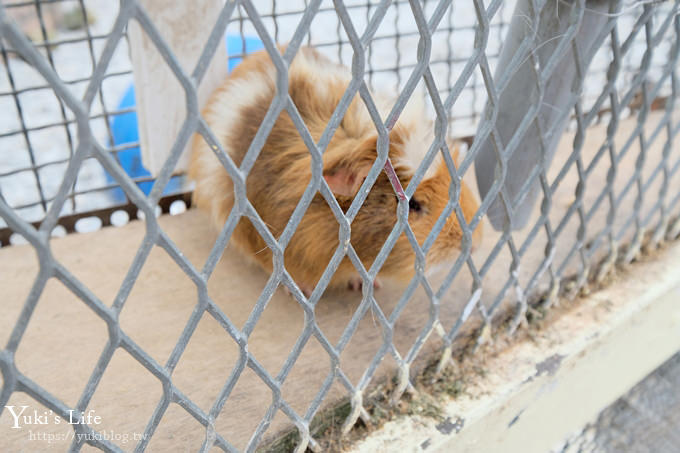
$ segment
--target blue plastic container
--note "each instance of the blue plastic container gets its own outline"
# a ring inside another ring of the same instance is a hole
[[[135,111],[113,116],[111,127],[114,147],[139,142],[137,115]],[[118,158],[123,168],[130,177],[135,178],[151,177],[150,173],[143,165],[139,145],[135,147],[118,152]],[[226,36],[227,55],[238,55],[243,53],[244,45],[246,54],[254,52],[263,48],[262,42],[256,37]],[[136,106],[134,87],[131,83],[118,105],[118,110],[127,109]],[[165,194],[178,192],[181,188],[183,181],[183,176],[173,176],[164,190]],[[116,202],[124,202],[126,198],[122,189],[117,188],[112,191],[112,196]],[[150,181],[138,182],[138,186],[146,195],[150,192],[154,182]],[[242,61],[242,57],[229,58],[228,65],[229,72]],[[106,177],[109,184],[115,183],[114,178],[106,172]]]

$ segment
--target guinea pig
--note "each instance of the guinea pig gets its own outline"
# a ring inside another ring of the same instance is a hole
[[[282,233],[311,178],[312,172],[312,157],[285,109],[278,117],[246,180],[247,197],[275,238]],[[276,70],[268,54],[262,51],[246,57],[214,92],[203,112],[204,118],[223,148],[236,165],[240,165],[275,95],[276,87]],[[323,174],[340,207],[346,212],[377,156],[377,132],[366,108],[357,94],[353,100],[323,155]],[[348,69],[332,62],[312,48],[302,47],[290,65],[288,75],[289,94],[312,137],[317,143],[350,82],[351,75]],[[339,244],[339,225],[326,200],[317,192],[284,251],[284,266],[304,294],[309,295],[322,275]],[[370,267],[397,221],[397,197],[384,170],[379,176],[351,225],[351,243],[366,269]],[[188,176],[196,182],[192,202],[211,215],[215,227],[222,229],[234,205],[232,179],[203,138],[195,134]],[[433,127],[419,102],[409,102],[390,133],[389,156],[402,186],[406,187],[433,141]],[[423,244],[448,202],[451,177],[441,154],[437,155],[409,202],[409,223],[419,243]],[[230,242],[267,272],[273,271],[272,253],[249,219],[243,216],[234,230]],[[453,260],[461,247],[462,231],[453,212],[426,256],[427,267]],[[404,280],[413,276],[415,254],[405,234],[401,234],[380,271],[380,277]],[[331,287],[348,286],[352,289],[360,289],[362,280],[354,266],[346,256],[329,282]],[[469,188],[461,182],[459,202],[466,221],[470,222],[478,206]],[[472,236],[473,246],[480,242],[482,231],[480,221]]]

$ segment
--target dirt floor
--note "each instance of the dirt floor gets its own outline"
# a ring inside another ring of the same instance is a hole
[[[77,402],[109,338],[106,324],[58,280],[50,279],[42,294],[14,357],[17,369],[72,408]],[[159,364],[165,364],[196,304],[197,288],[163,249],[155,247],[146,259],[120,315],[120,328]],[[97,430],[116,434],[115,442],[125,450],[133,449],[135,435],[141,435],[163,395],[162,383],[123,349],[116,350],[88,407],[102,418]],[[145,223],[137,221],[120,228],[107,228],[93,233],[70,235],[52,241],[52,254],[104,303],[111,305],[145,235]],[[239,348],[212,317],[205,313],[172,375],[173,384],[207,414],[239,358]],[[272,377],[279,373],[304,326],[304,315],[298,304],[280,288],[274,295],[249,338],[248,350]],[[244,449],[274,399],[272,391],[250,368],[246,368],[214,422],[215,429],[239,449]],[[238,329],[243,327],[268,277],[261,271],[243,264],[241,257],[228,248],[208,283],[208,293]],[[0,344],[6,344],[39,269],[36,253],[29,245],[0,248],[0,285],[4,312],[0,318]],[[327,353],[314,337],[306,345],[281,388],[281,396],[302,417],[327,378],[334,373]],[[588,129],[582,154],[584,166],[593,165],[584,189],[584,208],[594,212],[586,230],[587,248],[604,225],[609,209],[607,200],[596,206],[606,180],[610,162],[606,153],[594,160],[606,138],[605,124]],[[514,307],[518,291],[506,285],[512,261],[506,244],[492,264],[486,260],[500,236],[488,228],[482,245],[473,258],[477,269],[483,269],[483,290],[480,301],[487,308],[500,299],[500,309]],[[204,214],[191,210],[181,215],[160,217],[160,225],[195,268],[202,269],[215,237]],[[172,403],[164,414],[147,451],[196,451],[205,437],[205,428],[178,404]],[[384,343],[383,333],[377,320],[368,311],[340,356],[340,369],[355,386]],[[0,417],[0,451],[64,451],[71,441],[58,438],[73,432],[67,425],[50,423],[32,431],[53,435],[50,441],[33,438],[29,429],[11,429],[12,416],[5,410]],[[624,241],[632,237],[637,188],[624,191],[638,163],[639,142],[633,135],[631,147],[620,162],[612,189],[619,198],[613,231]],[[342,290],[326,294],[316,307],[316,322],[332,344],[337,344],[362,295]],[[414,341],[428,323],[430,304],[423,290],[419,288],[398,319],[392,340],[400,355],[405,358]],[[525,243],[519,280],[523,289],[545,260],[546,236],[542,228],[530,237],[531,228],[512,234],[518,249]],[[440,319],[444,330],[451,330],[471,295],[472,279],[466,266],[441,300]],[[560,229],[552,262],[567,275],[580,269],[579,255],[569,253],[578,236],[580,222],[576,213]],[[555,191],[550,219],[554,230],[573,203],[579,176],[573,164]],[[650,145],[640,173],[646,183],[661,160],[666,137],[663,130]],[[663,178],[657,174],[647,187],[640,209],[652,228],[660,217],[653,213]],[[403,291],[404,283],[387,283],[375,296],[382,310],[389,316]],[[572,150],[573,135],[565,135],[548,178],[552,183]],[[431,333],[411,371],[415,373],[440,348],[439,336]],[[49,414],[50,409],[22,393],[13,393],[8,403]],[[637,120],[621,121],[614,141],[618,153],[630,138]],[[278,410],[264,437],[270,437],[291,426],[290,419]],[[369,387],[395,368],[395,359],[389,353],[380,361]],[[323,408],[349,393],[336,378],[324,398]],[[656,112],[648,117],[646,133],[648,140],[662,116]],[[671,180],[666,203],[679,192],[680,179]],[[463,332],[479,326],[480,315],[474,310]],[[546,290],[549,283],[545,272],[534,289]],[[679,160],[680,149],[670,149],[670,164]],[[437,289],[444,275],[433,276],[431,283]],[[593,257],[593,261],[607,252],[604,244]]]

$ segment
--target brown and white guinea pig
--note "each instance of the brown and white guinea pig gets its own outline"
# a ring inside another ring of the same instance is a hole
[[[276,238],[281,234],[311,178],[311,155],[285,109],[279,116],[246,180],[247,197]],[[240,165],[274,97],[276,70],[267,53],[263,51],[247,57],[213,94],[203,113],[208,125],[236,165]],[[346,212],[376,157],[376,129],[363,102],[356,95],[323,155],[323,175],[342,209]],[[349,70],[330,61],[312,48],[301,48],[289,67],[289,93],[314,140],[318,142],[351,79]],[[326,201],[317,193],[285,249],[284,266],[303,292],[310,295],[338,246],[339,225]],[[370,267],[397,220],[397,197],[385,173],[381,173],[351,225],[351,243],[366,268]],[[227,172],[201,136],[197,134],[194,139],[189,175],[195,182],[193,201],[199,208],[208,211],[216,228],[222,229],[234,203],[233,186]],[[407,185],[433,141],[432,121],[427,119],[420,103],[409,103],[390,134],[389,156],[403,187]],[[438,154],[410,201],[409,223],[419,243],[423,243],[443,211],[448,200],[451,178],[442,157]],[[272,253],[249,220],[243,216],[235,229],[230,242],[267,271],[273,271]],[[427,266],[453,260],[461,246],[462,232],[456,218],[452,213],[428,254]],[[381,269],[380,276],[405,280],[414,274],[414,252],[406,236],[402,233]],[[329,285],[359,289],[361,280],[353,264],[345,256]],[[479,207],[469,188],[463,183],[459,202],[468,223]],[[473,244],[479,243],[482,233],[480,224],[473,233]]]

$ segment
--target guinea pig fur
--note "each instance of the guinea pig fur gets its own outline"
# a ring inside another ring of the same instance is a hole
[[[246,180],[247,197],[275,238],[281,234],[311,178],[311,155],[285,109],[276,121]],[[236,165],[240,165],[275,95],[276,71],[267,53],[263,51],[247,57],[213,94],[203,113],[206,122]],[[323,155],[323,175],[343,211],[347,210],[376,157],[377,132],[364,104],[356,95]],[[316,143],[319,139],[351,80],[350,70],[330,61],[312,48],[302,47],[289,67],[289,94]],[[326,201],[317,192],[284,252],[284,267],[305,294],[310,294],[338,247],[339,225]],[[351,225],[351,243],[366,268],[370,267],[396,222],[397,197],[385,173],[381,173]],[[212,221],[219,230],[223,227],[234,203],[232,182],[227,172],[203,138],[198,133],[194,138],[189,175],[195,182],[193,202],[211,215]],[[409,102],[390,134],[389,156],[402,185],[406,187],[433,140],[433,127],[419,102]],[[447,204],[451,178],[442,157],[439,153],[410,200],[409,224],[419,243],[423,243]],[[272,253],[249,219],[243,216],[233,232],[230,243],[269,273],[273,269]],[[455,259],[461,245],[462,231],[453,212],[427,255],[427,267]],[[413,276],[415,254],[405,234],[401,234],[380,272],[381,277],[403,280]],[[332,278],[329,286],[348,286],[358,290],[361,281],[353,264],[345,256]],[[459,202],[468,223],[479,206],[469,188],[462,182]],[[473,246],[481,240],[481,222],[473,233]]]

